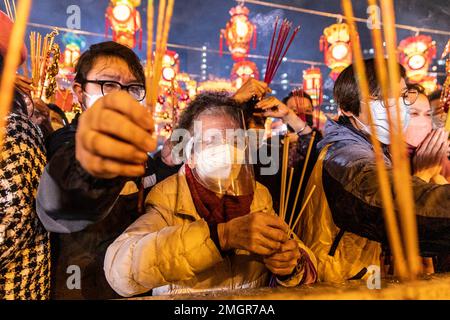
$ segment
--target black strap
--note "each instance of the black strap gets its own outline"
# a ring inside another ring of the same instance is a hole
[[[347,280],[358,280],[362,278],[367,272],[367,268],[364,267],[361,271],[360,271],[353,277]]]
[[[340,241],[342,238],[345,232],[342,228],[338,233],[335,238],[328,254],[330,256],[334,256]]]

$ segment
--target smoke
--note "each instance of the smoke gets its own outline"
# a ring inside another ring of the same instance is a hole
[[[272,11],[267,14],[257,13],[252,19],[251,17],[251,22],[255,24],[257,28],[258,32],[259,35],[265,38],[272,35],[275,22],[277,17],[278,17],[283,20],[283,15],[284,15],[283,11],[281,9],[277,9]]]

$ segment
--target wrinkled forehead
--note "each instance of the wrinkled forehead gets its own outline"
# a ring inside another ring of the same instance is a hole
[[[240,128],[240,125],[237,120],[230,115],[225,114],[221,112],[214,113],[214,110],[209,112],[203,112],[197,117],[195,121],[201,125],[203,130],[214,128],[219,130],[234,129]]]
[[[120,58],[116,57],[98,57],[94,62],[92,67],[87,76],[88,80],[110,80],[119,82],[123,84],[132,83],[136,83],[137,81],[126,61]]]
[[[213,137],[217,138],[221,136],[225,137],[225,135],[234,133],[242,131],[241,127],[237,120],[230,115],[219,113],[215,114],[207,112],[199,115],[196,119],[194,123],[194,135],[198,138],[207,139]]]

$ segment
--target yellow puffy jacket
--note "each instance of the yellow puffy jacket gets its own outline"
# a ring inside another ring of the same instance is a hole
[[[343,282],[347,280],[364,278],[368,276],[366,272],[368,267],[372,265],[380,265],[381,244],[379,243],[357,235],[353,233],[341,230],[334,224],[333,219],[322,184],[323,161],[328,150],[329,145],[321,150],[321,152],[308,182],[305,195],[309,194],[315,184],[316,188],[301,218],[297,233],[299,237],[313,252],[317,259],[318,273],[318,280],[325,282]]]
[[[146,198],[146,213],[137,220],[118,238],[109,247],[105,256],[104,269],[107,280],[113,289],[122,296],[131,296],[144,293],[153,289],[153,295],[186,293],[209,290],[254,288],[268,285],[270,275],[260,256],[241,250],[235,250],[234,254],[222,256],[210,236],[209,227],[196,211],[182,167],[179,173],[168,178],[155,186]],[[311,251],[298,241],[301,248],[308,255],[313,267],[305,267],[298,270],[291,278],[284,282],[278,281],[283,286],[295,286],[304,281],[310,282],[316,280],[315,259]],[[270,214],[274,214],[271,197],[267,189],[257,182],[250,212],[266,211]]]

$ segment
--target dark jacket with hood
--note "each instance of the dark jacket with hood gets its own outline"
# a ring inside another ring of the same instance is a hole
[[[72,124],[57,131],[50,138],[48,148],[48,155],[49,161],[40,180],[37,198],[37,212],[46,229],[51,232],[52,254],[52,286],[51,295],[53,299],[110,299],[119,297],[107,283],[103,270],[103,262],[107,247],[139,216],[137,208],[138,196],[137,192],[124,195],[120,195],[122,190],[129,179],[121,177],[108,180],[95,178],[85,171],[75,157],[75,136],[78,123],[78,116]],[[163,163],[159,155],[154,158],[149,157],[146,174],[143,180],[145,195],[158,182],[177,172],[179,166],[169,167]],[[81,280],[78,286],[77,277]]]
[[[374,152],[369,139],[365,134],[353,127],[347,118],[342,117],[337,123],[331,120],[326,123],[324,138],[318,145],[318,152],[330,144],[330,146],[324,160],[322,176],[324,191],[336,226],[343,230],[380,243],[387,247],[387,236],[383,217],[381,195],[379,189]],[[450,252],[450,185],[439,185],[428,183],[416,177],[412,177],[412,184],[417,220],[419,240],[421,255],[426,256]],[[383,147],[389,177],[392,183],[392,172],[390,155],[387,146]],[[395,189],[393,191],[394,201],[396,198]]]

